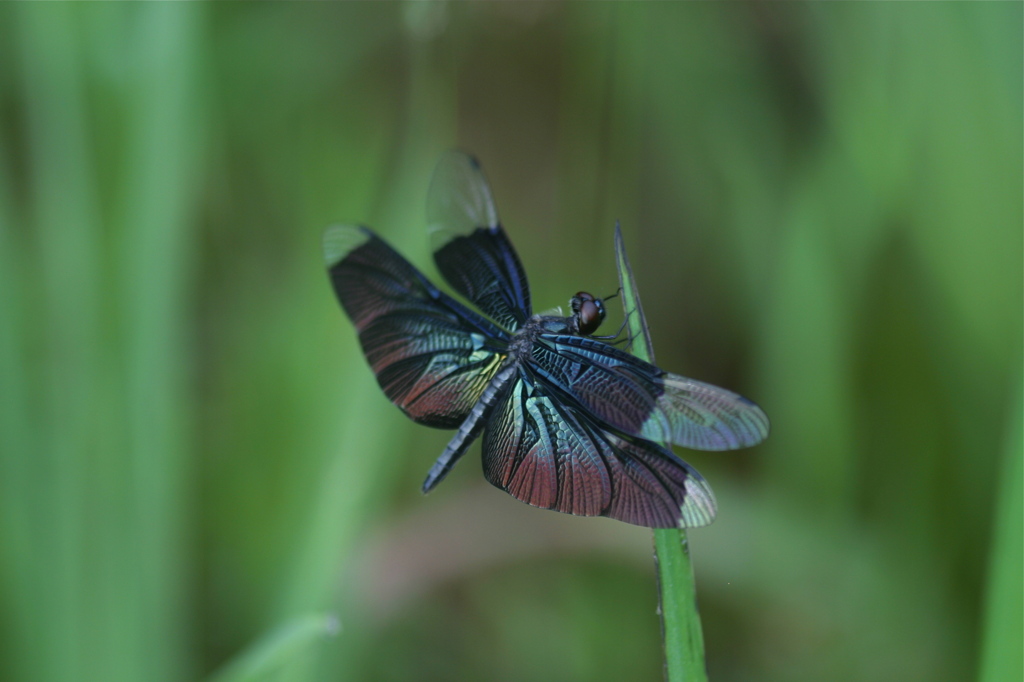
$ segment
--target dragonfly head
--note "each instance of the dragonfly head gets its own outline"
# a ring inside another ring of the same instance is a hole
[[[586,336],[592,335],[599,327],[605,318],[606,312],[603,301],[586,292],[578,292],[570,299],[570,305],[572,312],[572,319],[570,327],[574,333]]]

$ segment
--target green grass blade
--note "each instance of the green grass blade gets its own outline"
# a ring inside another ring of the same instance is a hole
[[[654,529],[654,539],[667,680],[671,682],[698,682],[707,680],[702,628],[696,602],[695,583],[685,529]],[[633,343],[632,351],[642,359],[653,362],[654,354],[649,332],[623,242],[620,227],[616,224],[615,237],[616,261],[628,331]]]
[[[1024,505],[1024,427],[1022,420],[1024,401],[1018,389],[1003,465],[1002,487],[996,502],[997,506],[987,588],[988,589],[979,681],[986,682],[1023,679],[1024,673],[1024,656],[1020,643],[1024,637],[1024,617],[1022,613],[1024,598],[1021,576],[1024,571],[1024,552],[1022,548]]]
[[[331,449],[335,452],[313,494],[308,520],[297,547],[278,611],[283,617],[315,610],[338,610],[346,621],[361,620],[342,577],[350,564],[365,526],[372,521],[400,467],[395,466],[394,454],[401,451],[403,432],[384,425],[394,424],[394,408],[385,401],[366,402],[359,396],[333,421]],[[397,146],[401,151],[388,183],[389,189],[381,211],[369,223],[379,226],[405,226],[406,235],[395,239],[396,243],[421,244],[425,254],[428,242],[422,223],[423,203],[409,201],[407,197],[420,196],[435,160],[454,137],[453,82],[450,72],[422,46],[410,54],[410,109],[419,113],[396,131]],[[321,680],[330,669],[334,680],[361,679],[356,669],[361,655],[361,631],[343,639],[320,656],[300,657],[282,668],[274,679],[290,682]],[[320,264],[318,243],[315,261],[310,261],[310,268],[316,268],[317,285],[324,301],[332,297]],[[329,300],[333,319],[339,315],[336,302]],[[353,355],[352,366],[363,365],[363,358]]]
[[[102,647],[102,619],[91,617],[99,607],[81,579],[104,553],[87,554],[86,548],[99,546],[99,534],[83,520],[92,498],[90,456],[106,435],[103,421],[96,416],[95,387],[102,386],[102,363],[99,351],[102,266],[100,217],[96,206],[90,130],[86,127],[85,74],[74,8],[64,6],[21,5],[15,15],[21,70],[19,78],[27,121],[26,140],[30,158],[25,216],[34,236],[29,244],[38,254],[29,282],[39,281],[38,295],[26,309],[25,330],[60,330],[46,334],[26,368],[39,393],[39,428],[33,438],[34,451],[21,457],[30,461],[22,469],[34,491],[20,515],[29,522],[35,547],[25,556],[11,557],[25,579],[19,587],[31,600],[20,621],[26,646],[15,654],[25,662],[22,672],[31,680],[94,680],[80,672],[87,669],[113,674],[105,665],[113,660]],[[65,273],[75,273],[70,283]]]
[[[299,656],[315,643],[326,637],[336,635],[340,629],[339,620],[332,614],[323,615],[317,614],[297,618],[287,621],[263,636],[212,676],[209,682],[245,682],[260,679],[280,669],[288,662]]]

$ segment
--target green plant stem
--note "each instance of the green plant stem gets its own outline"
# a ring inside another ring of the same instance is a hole
[[[313,614],[292,619],[282,624],[259,639],[213,675],[208,682],[247,682],[262,679],[279,670],[287,663],[300,655],[317,641],[338,634],[341,625],[334,614]]]
[[[701,682],[707,680],[702,629],[696,601],[695,583],[685,528],[654,529],[655,560],[658,579],[666,675],[667,682]],[[638,357],[649,362],[655,361],[649,332],[622,239],[620,227],[616,224],[615,237],[616,259],[628,331],[633,343],[632,352]]]
[[[978,679],[982,682],[1022,679],[1024,672],[1024,658],[1020,644],[1024,635],[1024,620],[1021,607],[1024,601],[1021,579],[1024,563],[1022,548],[1022,511],[1024,507],[1024,493],[1022,489],[1022,473],[1024,469],[1024,432],[1021,415],[1024,410],[1024,391],[1019,384],[1008,433],[999,493],[996,499],[996,508],[987,590],[980,671]]]

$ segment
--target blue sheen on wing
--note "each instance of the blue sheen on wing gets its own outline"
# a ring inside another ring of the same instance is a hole
[[[652,527],[699,526],[712,522],[715,515],[715,501],[708,486],[695,470],[669,451],[647,441],[620,437],[601,428],[583,413],[568,408],[546,392],[545,388],[521,372],[519,380],[506,389],[503,401],[497,405],[484,433],[483,451],[485,476],[490,482],[518,499],[534,506],[582,516],[605,516],[636,525]]]
[[[757,444],[768,435],[769,424],[764,412],[751,401],[725,389],[669,373],[607,344],[583,337],[559,335],[542,335],[533,351],[531,368],[564,398],[584,409],[613,429],[648,440],[672,443],[694,449],[715,451],[736,449]]]
[[[461,152],[449,152],[438,162],[428,193],[427,215],[436,264],[443,277],[453,288],[506,330],[513,331],[521,327],[532,314],[529,289],[524,268],[500,224],[489,186],[476,160]]]
[[[507,344],[507,336],[493,325],[438,290],[409,263],[369,230],[361,227],[331,227],[325,235],[325,254],[332,283],[339,300],[356,327],[364,353],[385,395],[416,422],[442,428],[457,428],[468,415],[499,367]]]

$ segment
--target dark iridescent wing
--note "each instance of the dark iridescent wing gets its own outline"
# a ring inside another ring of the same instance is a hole
[[[365,227],[333,226],[324,231],[324,247],[328,270],[337,297],[356,327],[364,353],[384,393],[412,419],[422,424],[443,428],[456,428],[465,420],[504,359],[507,336],[492,324],[434,287],[421,273],[371,231]]]
[[[450,471],[485,427],[495,406],[501,399],[510,383],[516,381],[519,369],[517,365],[506,362],[487,386],[468,416],[429,471],[421,489],[424,494],[429,493]]]
[[[765,439],[769,430],[768,418],[757,405],[736,393],[708,384],[669,373],[605,343],[578,336],[542,335],[534,347],[529,367],[548,388],[571,405],[577,405],[613,429],[628,435],[658,442],[671,443],[698,450],[730,450],[754,445]]]
[[[490,189],[477,161],[473,158],[460,152],[448,152],[438,163],[428,192],[427,215],[436,264],[445,279],[452,287],[505,329],[515,331],[532,315],[529,290],[525,272],[499,221]]]
[[[639,439],[624,439],[604,430],[586,416],[565,405],[522,372],[519,378],[505,388],[505,396],[489,419],[484,435],[483,448],[484,474],[490,482],[518,499],[534,506],[582,516],[606,516],[637,525],[649,527],[701,526],[712,522],[716,512],[715,501],[710,489],[698,473],[668,450]]]

